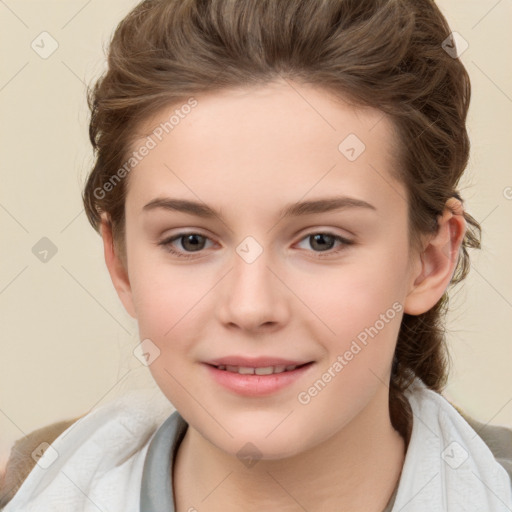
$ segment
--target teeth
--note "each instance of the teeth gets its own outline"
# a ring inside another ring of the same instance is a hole
[[[220,365],[216,367],[220,370],[223,370],[235,373],[244,374],[268,375],[280,373],[287,371],[291,371],[298,367],[295,365],[278,365],[274,366],[253,368],[254,367],[242,367],[226,365]]]
[[[269,367],[265,367],[255,368],[255,374],[260,375],[269,375],[278,372],[275,372],[273,367],[271,366]]]

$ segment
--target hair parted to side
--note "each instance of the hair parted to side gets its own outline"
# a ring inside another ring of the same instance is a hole
[[[99,231],[100,213],[107,213],[118,254],[126,262],[124,205],[129,176],[109,188],[105,186],[128,159],[131,146],[139,126],[162,108],[186,102],[193,95],[237,87],[264,85],[282,78],[317,87],[355,104],[379,109],[391,119],[396,130],[399,144],[397,176],[405,185],[408,196],[411,244],[415,244],[420,234],[434,233],[447,199],[454,196],[460,198],[456,187],[468,161],[469,141],[465,124],[470,98],[470,80],[462,63],[445,52],[441,45],[451,32],[446,21],[433,0],[146,0],[137,5],[118,25],[108,50],[108,69],[89,91],[88,99],[91,112],[89,132],[95,155],[95,163],[84,188],[83,200],[89,221]],[[403,392],[417,375],[429,388],[440,392],[446,384],[449,362],[443,322],[448,300],[446,293],[431,310],[418,316],[404,315],[398,338],[390,385],[390,414],[393,425],[408,442],[413,414]],[[452,283],[462,281],[469,269],[468,248],[480,248],[480,225],[465,211],[464,216],[468,224]]]

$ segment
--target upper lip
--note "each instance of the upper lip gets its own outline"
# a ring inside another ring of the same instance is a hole
[[[313,361],[301,360],[297,360],[263,356],[263,357],[252,358],[237,356],[227,356],[225,357],[219,358],[206,361],[206,364],[217,366],[232,366],[254,368],[260,368],[274,366],[292,366],[290,365],[299,366]]]

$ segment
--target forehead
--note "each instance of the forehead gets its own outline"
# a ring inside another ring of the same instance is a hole
[[[392,188],[388,192],[399,195],[400,184],[395,182],[391,171],[396,168],[396,136],[392,122],[378,109],[357,107],[318,88],[284,81],[256,87],[232,89],[194,96],[195,106],[184,108],[185,102],[164,108],[142,125],[138,131],[141,135],[132,146],[132,152],[151,141],[152,148],[129,175],[128,197],[139,202],[153,199],[167,189],[180,192],[191,198],[204,197],[218,204],[235,192],[240,197],[256,193],[274,197],[276,201],[299,200],[301,195],[339,188],[339,192],[348,187],[353,194],[375,195],[376,188]]]

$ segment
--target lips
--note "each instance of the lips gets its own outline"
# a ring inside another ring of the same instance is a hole
[[[262,367],[235,366],[233,365],[217,365],[216,368],[226,371],[234,373],[238,373],[244,375],[268,375],[281,373],[285,372],[292,371],[303,366],[303,365],[273,365]]]
[[[287,359],[269,357],[249,358],[237,356],[226,357],[207,362],[206,364],[213,366],[220,370],[243,375],[267,375],[278,374],[294,370],[303,366],[312,361],[299,361]]]
[[[276,393],[285,388],[292,385],[312,372],[315,365],[314,361],[305,362],[284,359],[268,358],[251,359],[235,357],[229,357],[202,363],[208,374],[216,382],[230,391],[242,396],[262,397]],[[227,364],[225,363],[239,363],[237,364]]]
[[[234,367],[257,368],[275,367],[284,366],[284,367],[299,366],[312,362],[309,360],[296,360],[272,357],[266,357],[250,358],[238,356],[226,356],[228,357],[219,358],[204,362],[215,367],[223,366],[227,367],[229,366]]]

